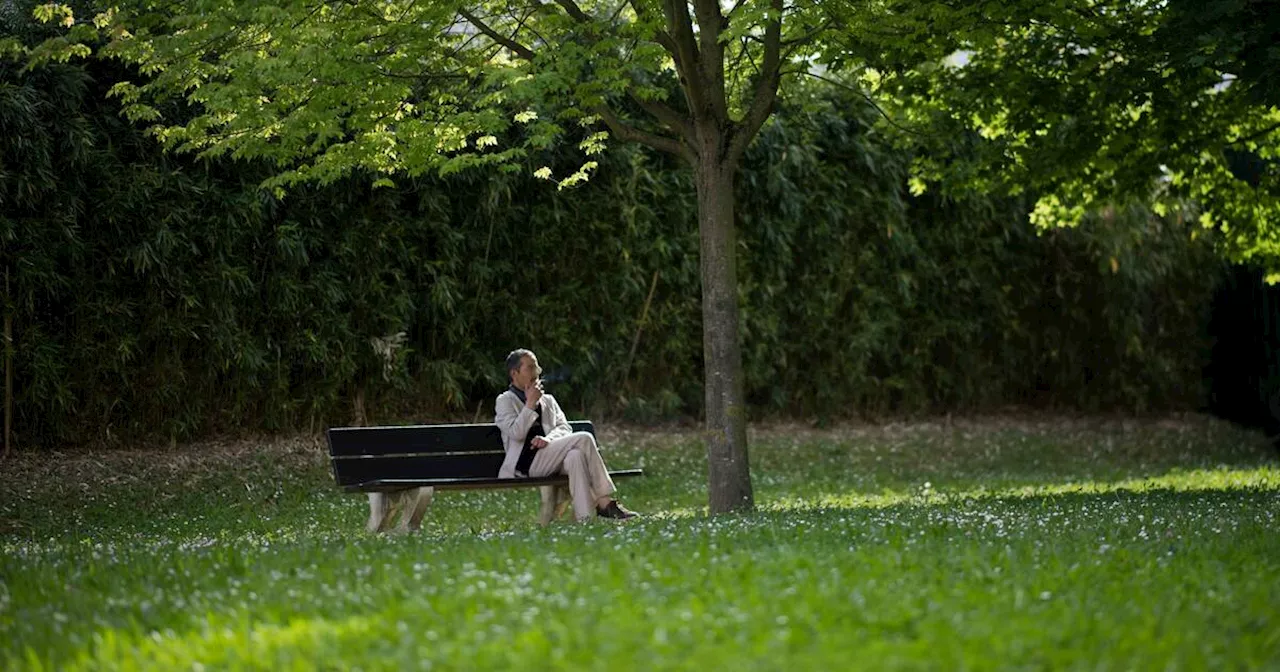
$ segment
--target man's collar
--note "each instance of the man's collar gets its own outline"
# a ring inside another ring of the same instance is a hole
[[[521,402],[526,402],[526,397],[525,392],[521,389],[513,385],[509,385],[509,391],[515,394]]]

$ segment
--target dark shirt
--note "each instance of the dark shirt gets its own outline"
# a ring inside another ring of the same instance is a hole
[[[527,476],[536,451],[532,444],[533,438],[545,436],[542,424],[542,414],[541,403],[534,407],[536,417],[525,438],[524,445],[514,470],[522,476]],[[508,388],[523,402],[527,401],[524,391],[514,386]]]

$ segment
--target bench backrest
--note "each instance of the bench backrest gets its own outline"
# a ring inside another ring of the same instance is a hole
[[[332,467],[338,486],[348,486],[383,479],[496,478],[504,457],[500,431],[495,424],[456,424],[452,425],[433,425],[331,428],[327,432]],[[569,422],[574,431],[595,432],[591,421]]]

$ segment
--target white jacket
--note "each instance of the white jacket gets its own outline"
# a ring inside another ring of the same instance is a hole
[[[501,431],[505,453],[505,457],[498,474],[498,478],[513,478],[517,476],[515,468],[524,446],[526,436],[537,416],[534,410],[527,406],[509,389],[497,397],[495,404],[495,423]],[[549,442],[568,435],[573,431],[559,405],[551,395],[544,393],[539,402],[542,415],[542,423],[545,440]]]

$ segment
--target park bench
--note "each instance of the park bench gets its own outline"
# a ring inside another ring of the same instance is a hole
[[[401,519],[393,531],[406,532],[418,529],[436,490],[452,490],[539,487],[543,499],[537,522],[545,526],[563,513],[569,502],[567,476],[503,479],[496,477],[505,455],[499,428],[494,424],[434,425],[330,428],[327,432],[331,465],[337,485],[348,492],[368,493],[370,512],[367,528],[370,532],[387,532],[397,511]],[[609,471],[613,479],[643,475],[641,469]],[[570,422],[573,431],[595,432],[590,421]]]

